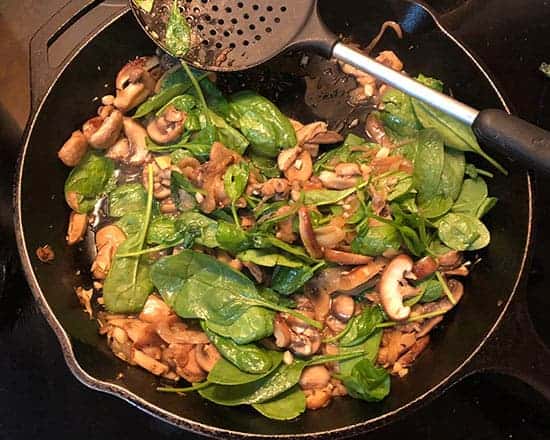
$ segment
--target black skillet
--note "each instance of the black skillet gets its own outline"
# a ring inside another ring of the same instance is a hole
[[[64,239],[69,210],[64,202],[63,186],[68,170],[57,160],[56,151],[70,133],[94,113],[98,104],[95,98],[112,92],[115,74],[128,59],[153,52],[153,47],[124,6],[113,7],[112,2],[80,0],[70,2],[37,33],[31,43],[32,115],[21,157],[15,190],[15,221],[18,245],[27,278],[41,309],[60,340],[67,364],[75,376],[89,387],[118,396],[147,412],[180,427],[217,438],[247,436],[251,438],[286,436],[311,438],[352,436],[391,422],[474,372],[491,370],[513,375],[526,381],[550,399],[550,354],[534,331],[526,311],[524,280],[532,235],[532,186],[530,176],[515,164],[498,157],[510,171],[508,178],[497,173],[490,184],[491,193],[499,197],[500,202],[487,218],[493,237],[490,248],[479,255],[481,260],[466,283],[466,295],[460,305],[434,334],[431,345],[404,379],[393,379],[391,395],[379,405],[346,398],[336,400],[326,409],[310,412],[291,422],[273,422],[244,408],[219,407],[193,394],[183,397],[156,393],[157,380],[148,373],[117,360],[97,332],[97,325],[82,312],[72,288],[79,285],[89,286],[90,242],[68,249]],[[406,0],[327,0],[321,2],[321,13],[330,28],[363,43],[368,42],[384,20],[393,19],[401,23],[406,34],[404,41],[385,38],[378,47],[396,50],[411,73],[423,72],[441,78],[457,97],[480,108],[507,107],[500,94],[479,63],[441,27],[429,9]],[[340,76],[335,66],[312,54],[295,53],[282,55],[268,64],[249,71],[220,77],[223,87],[234,90],[244,83],[275,100],[287,114],[303,121],[324,119],[337,128],[363,114],[367,109],[354,109],[351,113],[344,96],[354,83]],[[96,13],[111,4],[112,18],[101,20],[59,66],[51,67],[48,62],[48,47],[61,44],[63,35],[78,18],[104,15]],[[56,252],[55,262],[48,265],[37,261],[34,250],[47,242]]]

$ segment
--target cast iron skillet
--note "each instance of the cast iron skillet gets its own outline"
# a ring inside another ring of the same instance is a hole
[[[491,369],[520,377],[550,398],[550,355],[534,331],[526,311],[525,291],[522,287],[532,236],[532,187],[530,175],[502,157],[496,157],[508,166],[510,177],[497,174],[490,184],[490,191],[501,200],[487,218],[493,237],[489,249],[479,255],[481,261],[466,282],[466,295],[457,309],[433,335],[432,343],[405,378],[393,381],[391,394],[385,401],[375,404],[345,398],[336,400],[326,409],[309,412],[292,422],[270,421],[248,409],[217,406],[193,394],[183,397],[155,392],[158,381],[146,371],[124,364],[112,355],[103,338],[98,335],[96,322],[87,320],[72,289],[78,285],[90,286],[91,240],[70,249],[64,242],[69,210],[64,201],[63,186],[68,171],[56,157],[56,152],[70,133],[95,112],[98,104],[96,97],[112,92],[115,75],[124,63],[135,56],[152,53],[154,48],[122,4],[112,8],[112,17],[96,26],[59,66],[51,67],[48,62],[48,48],[80,18],[108,6],[97,1],[79,0],[70,2],[37,33],[32,42],[32,115],[21,156],[15,191],[15,221],[18,245],[27,279],[43,313],[58,336],[67,364],[75,376],[87,386],[122,398],[155,416],[185,429],[219,438],[245,436],[252,438],[285,436],[309,438],[342,437],[365,432],[392,421],[442,392],[453,384],[472,373]],[[385,19],[400,21],[406,35],[402,42],[387,37],[378,47],[396,50],[410,73],[422,72],[441,78],[457,97],[480,108],[496,106],[508,108],[494,84],[478,62],[441,26],[427,8],[407,0],[321,0],[321,12],[331,29],[364,44],[370,40]],[[284,54],[264,67],[221,78],[222,86],[235,90],[244,83],[275,100],[286,114],[303,121],[322,119],[337,127],[358,117],[365,109],[350,110],[345,103],[346,91],[353,87],[353,83],[339,76],[335,66],[311,54]],[[48,242],[57,255],[53,264],[42,264],[36,258],[34,249]],[[305,55],[309,61],[306,66],[299,66]]]

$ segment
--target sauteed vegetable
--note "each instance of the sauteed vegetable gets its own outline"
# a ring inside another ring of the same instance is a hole
[[[482,249],[490,243],[490,233],[481,220],[497,201],[490,196],[484,179],[492,174],[466,162],[466,154],[477,153],[501,170],[480,148],[468,127],[346,65],[341,71],[356,77],[358,86],[349,97],[353,103],[368,101],[377,108],[366,119],[364,129],[348,133],[333,132],[324,121],[296,121],[283,114],[274,103],[250,90],[224,96],[210,76],[169,58],[152,56],[132,60],[118,73],[116,96],[104,96],[97,115],[75,131],[59,152],[59,159],[72,168],[65,185],[66,201],[72,210],[66,242],[73,246],[91,232],[98,252],[92,266],[93,290],[75,289],[87,312],[96,319],[114,354],[131,365],[137,365],[162,378],[161,392],[195,392],[219,405],[249,405],[267,417],[286,420],[295,418],[306,410],[326,407],[332,399],[347,395],[371,402],[381,401],[390,391],[390,375],[404,376],[429,342],[429,333],[463,296],[463,286],[455,277],[468,276],[469,266],[463,252]],[[385,51],[377,59],[400,71],[404,67],[395,54]],[[420,75],[419,80],[442,91],[442,82]]]

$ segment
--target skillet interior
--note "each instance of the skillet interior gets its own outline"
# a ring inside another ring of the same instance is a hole
[[[97,35],[69,64],[49,93],[29,133],[22,168],[20,193],[18,199],[23,238],[30,258],[29,264],[23,259],[35,295],[43,295],[71,342],[77,362],[93,378],[125,387],[144,401],[132,399],[142,405],[152,404],[174,415],[170,421],[204,432],[205,428],[195,423],[233,431],[265,435],[318,433],[362,424],[399,409],[428,392],[445,380],[473,353],[499,317],[520,274],[530,223],[529,183],[525,173],[509,164],[510,177],[496,175],[489,185],[491,193],[501,200],[486,220],[493,235],[489,249],[481,255],[482,260],[466,283],[466,295],[459,308],[433,336],[432,344],[404,380],[393,380],[391,395],[383,403],[371,404],[350,399],[337,399],[328,408],[308,413],[293,422],[276,422],[267,420],[248,409],[219,407],[193,394],[183,397],[156,393],[157,380],[147,372],[128,366],[115,358],[97,332],[97,325],[82,312],[72,288],[79,285],[89,286],[90,254],[85,244],[69,249],[64,240],[69,210],[63,199],[63,185],[68,171],[57,159],[56,152],[67,137],[95,112],[98,104],[93,98],[112,92],[115,74],[127,60],[139,55],[152,53],[153,47],[130,15],[126,14]],[[442,79],[458,98],[478,107],[498,107],[502,105],[490,83],[465,53],[441,32],[424,10],[405,1],[343,0],[336,2],[320,1],[322,15],[331,29],[362,43],[369,42],[385,19],[400,21],[407,35],[402,42],[386,37],[378,47],[396,50],[411,74],[422,72]],[[366,109],[355,110],[351,115],[344,96],[354,83],[339,77],[335,66],[309,53],[307,67],[299,67],[304,53],[281,56],[267,65],[241,74],[221,77],[222,84],[231,89],[240,89],[242,82],[275,100],[286,114],[303,121],[325,119],[340,127],[345,115],[348,123]],[[39,263],[34,254],[35,249],[47,242],[56,251],[56,259],[50,266]],[[476,165],[488,169],[487,165],[477,160]],[[120,372],[124,373],[122,380],[115,379]]]

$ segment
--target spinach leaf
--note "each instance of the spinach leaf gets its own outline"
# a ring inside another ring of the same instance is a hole
[[[130,183],[116,187],[109,195],[109,215],[113,217],[122,217],[128,213],[141,212],[145,209],[147,196],[145,189],[140,183]]]
[[[309,267],[293,268],[281,266],[276,266],[272,276],[271,284],[271,288],[282,295],[289,295],[299,290],[315,275],[316,270],[325,264],[320,262],[317,266]]]
[[[443,169],[440,182],[439,183],[439,192],[442,196],[450,198],[454,201],[458,197],[461,190],[465,171],[465,157],[463,152],[458,150],[448,149],[446,147]]]
[[[161,109],[157,111],[156,115],[157,117],[163,114],[168,107],[173,106],[179,111],[186,113],[188,113],[197,106],[197,102],[194,96],[187,94],[177,96],[172,99],[165,105]]]
[[[263,403],[256,403],[252,405],[256,410],[266,417],[276,420],[291,420],[297,417],[305,411],[306,407],[306,400],[304,392],[299,387],[295,386],[274,399]]]
[[[132,212],[126,214],[114,223],[117,226],[124,232],[127,237],[132,236],[138,234],[142,227],[144,217],[143,212],[140,213],[136,212]]]
[[[353,252],[365,255],[374,256],[382,255],[386,251],[390,249],[399,249],[401,243],[399,231],[393,224],[384,224],[370,227],[366,226],[358,228],[358,234],[351,244]]]
[[[422,128],[418,120],[414,111],[410,96],[394,88],[389,88],[386,93],[382,96],[382,101],[384,105],[384,110],[380,112],[379,116],[385,127],[389,128],[391,132],[396,134],[400,137],[407,137],[414,136],[416,132]]]
[[[168,20],[165,35],[165,44],[166,48],[170,54],[176,57],[182,57],[186,55],[191,45],[191,29],[185,18],[179,8],[177,0],[174,0],[173,5]]]
[[[341,380],[351,396],[355,398],[371,402],[383,400],[389,394],[390,388],[390,380],[389,373],[383,368],[376,367],[369,359],[362,359],[354,365],[349,375],[336,375],[337,378]]]
[[[275,311],[284,312],[303,320],[316,328],[320,328],[321,324],[295,311],[266,300],[259,294],[252,281],[242,274],[234,270],[229,266],[207,255],[189,250],[184,250],[178,254],[162,258],[155,263],[152,269],[151,276],[153,282],[166,302],[171,305],[179,316],[185,318],[198,318],[224,325],[232,324],[252,306],[259,306]]]
[[[304,266],[303,262],[285,255],[271,252],[272,251],[261,249],[250,249],[236,255],[238,259],[244,262],[251,262],[260,266],[270,267],[281,266],[293,268],[300,268]]]
[[[380,328],[372,334],[368,339],[359,345],[352,347],[344,347],[340,346],[339,349],[340,354],[344,355],[359,351],[363,353],[363,356],[349,359],[340,360],[339,365],[340,373],[344,375],[349,375],[356,364],[363,358],[365,358],[373,362],[375,362],[377,358],[382,337],[383,332]]]
[[[281,352],[273,351],[268,351],[268,353],[271,358],[271,365],[270,369],[263,373],[259,374],[253,374],[244,372],[233,364],[223,358],[218,361],[210,372],[207,378],[208,382],[220,385],[241,385],[253,382],[263,378],[278,368],[282,361],[283,355]]]
[[[168,153],[172,153],[182,149],[200,160],[208,160],[212,142],[208,143],[200,143],[190,142],[188,136],[184,136],[177,143],[168,145],[159,145],[154,143],[150,138],[146,137],[146,145],[148,150],[153,152]]]
[[[488,188],[483,178],[477,177],[476,179],[465,179],[459,196],[452,208],[452,212],[468,214],[480,218],[484,215],[496,204],[497,200],[496,198],[488,198]]]
[[[254,154],[249,154],[249,158],[253,167],[260,172],[260,174],[267,178],[275,178],[279,177],[281,173],[275,160],[273,160],[267,157],[261,156]]]
[[[147,234],[147,243],[153,245],[167,244],[177,242],[181,237],[181,233],[176,227],[176,222],[174,218],[166,216],[156,216],[151,222]]]
[[[314,164],[314,172],[317,173],[322,169],[326,167],[331,163],[348,162],[352,162],[354,154],[352,151],[352,147],[368,145],[366,146],[373,146],[376,144],[369,143],[363,138],[351,133],[349,133],[345,138],[343,144],[339,147],[331,149],[325,152],[318,157]],[[361,154],[360,152],[355,154]]]
[[[208,330],[207,325],[203,327],[209,339],[216,347],[222,356],[242,371],[253,374],[260,374],[268,372],[272,366],[272,359],[268,351],[253,344],[238,345],[231,339],[220,336],[215,333]]]
[[[377,328],[378,324],[384,321],[385,316],[381,309],[377,306],[373,306],[371,307],[365,307],[365,308],[360,315],[354,317],[349,321],[344,330],[339,336],[339,345],[342,347],[351,347],[361,344],[369,338]]]
[[[295,146],[297,141],[295,131],[289,120],[275,105],[265,98],[251,91],[242,91],[231,96],[229,107],[228,122],[235,127],[239,129],[250,142],[252,151],[256,154],[269,157],[276,157],[281,149]]]
[[[418,208],[420,214],[427,219],[432,219],[437,218],[445,214],[450,210],[453,205],[453,201],[452,198],[440,195],[436,195],[422,201],[419,201]]]
[[[412,97],[413,106],[416,115],[424,128],[430,128],[436,130],[441,136],[448,147],[467,152],[472,152],[476,153],[484,158],[505,175],[508,172],[496,161],[483,151],[479,145],[471,128],[443,112],[432,107]]]
[[[177,193],[177,189],[182,189],[190,194],[197,194],[195,193],[205,194],[205,191],[200,188],[198,188],[193,184],[191,182],[187,177],[176,171],[171,171],[171,184],[172,194]]]
[[[176,228],[180,230],[187,228],[195,229],[200,231],[200,233],[195,239],[195,243],[210,248],[215,248],[219,246],[219,244],[216,239],[216,235],[218,227],[217,222],[198,212],[188,211],[179,215],[176,220]]]
[[[231,208],[235,223],[235,224],[240,226],[240,222],[236,208],[236,203],[243,193],[246,187],[248,180],[250,170],[248,165],[245,161],[235,164],[228,167],[224,176],[224,189],[231,202]]]
[[[417,139],[417,147],[414,165],[413,180],[414,186],[418,192],[419,199],[423,200],[427,200],[437,195],[443,169],[445,157],[443,143],[442,139],[435,130],[423,130],[419,132]]]
[[[223,221],[221,221],[217,224],[216,239],[221,248],[235,254],[251,248],[253,245],[252,235],[233,224]]]
[[[387,172],[374,177],[372,183],[377,191],[389,190],[387,197],[387,201],[392,201],[410,192],[413,185],[413,177],[408,173],[401,171],[395,171],[391,172]]]
[[[335,204],[349,196],[365,186],[366,186],[366,181],[354,187],[343,190],[334,190],[324,189],[304,191],[303,194],[303,201],[304,205],[313,206],[317,206],[330,205]]]
[[[210,110],[209,113],[210,119],[217,130],[217,140],[218,140],[227,147],[238,152],[238,153],[243,155],[249,144],[249,140],[245,137],[237,130],[231,126],[220,116]]]
[[[112,313],[135,313],[141,310],[148,296],[153,290],[153,285],[150,278],[150,265],[146,256],[121,257],[117,254],[139,251],[143,248],[151,216],[153,197],[153,167],[148,165],[148,190],[145,210],[141,227],[138,233],[127,238],[119,247],[103,287],[103,296],[107,310]]]
[[[477,250],[487,246],[490,241],[490,233],[482,222],[474,216],[465,214],[455,213],[449,213],[437,222],[439,238],[444,244],[453,249],[462,251],[467,250]]]
[[[247,344],[251,342],[260,340],[273,334],[273,322],[275,315],[273,311],[257,306],[253,306],[246,310],[234,323],[227,325],[221,325],[210,321],[207,325],[210,330],[220,335],[233,340],[238,344]]]
[[[114,186],[114,162],[108,158],[89,152],[70,173],[65,183],[65,197],[69,205],[79,213],[88,213],[93,210],[95,203]]]
[[[443,297],[444,293],[441,283],[436,279],[432,278],[424,280],[417,285],[418,288],[420,288],[421,295],[420,302],[425,303],[432,302],[438,300]]]
[[[261,403],[269,401],[280,395],[295,386],[299,381],[302,371],[306,366],[344,359],[350,359],[362,356],[363,352],[354,352],[341,355],[327,356],[316,356],[307,361],[297,360],[290,364],[283,364],[276,370],[264,378],[253,382],[237,386],[229,386],[213,384],[198,391],[201,396],[213,402],[227,406],[234,406],[244,404],[250,404]]]
[[[167,87],[158,93],[152,96],[142,103],[137,109],[133,117],[134,118],[141,118],[161,108],[171,101],[174,98],[187,92],[192,87],[192,83],[187,79],[186,81],[178,82]]]

